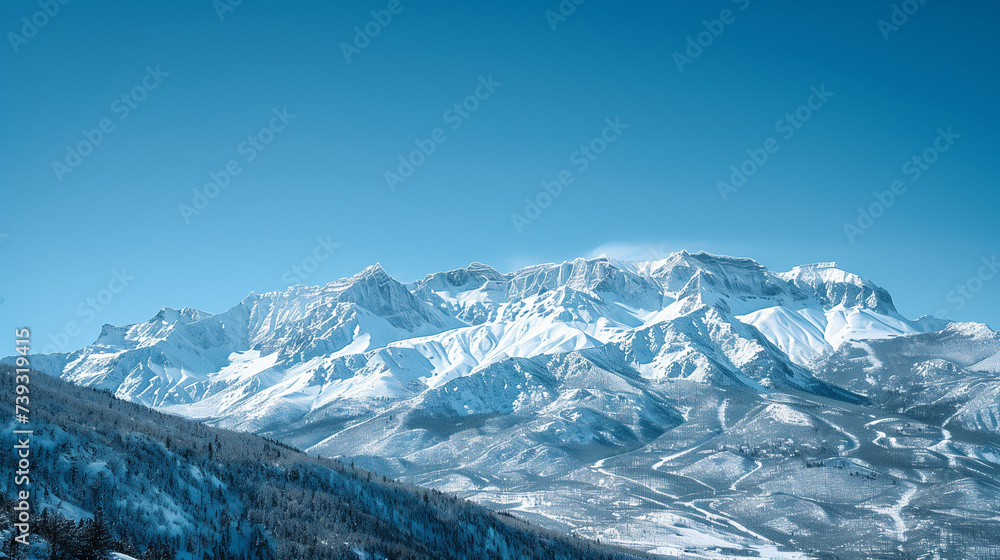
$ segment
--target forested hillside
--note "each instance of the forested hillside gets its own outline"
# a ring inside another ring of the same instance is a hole
[[[3,499],[0,505],[0,558],[106,559],[112,550],[143,559],[241,560],[348,559],[638,559],[646,556],[550,532],[443,493],[401,484],[339,462],[309,456],[288,446],[253,435],[217,429],[119,400],[107,392],[78,387],[40,373],[31,375],[31,423],[25,427],[9,422],[0,434],[5,470],[14,471],[14,428],[32,428],[31,488],[33,499],[32,546],[16,547],[12,537],[14,476],[0,477]],[[2,366],[0,394],[14,395],[13,368]]]

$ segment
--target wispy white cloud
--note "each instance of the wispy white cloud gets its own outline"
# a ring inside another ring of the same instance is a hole
[[[604,255],[611,258],[628,261],[647,261],[664,259],[673,252],[680,251],[682,247],[666,243],[636,243],[613,242],[600,245],[588,253],[587,258],[594,258]]]
[[[603,255],[614,259],[637,262],[661,260],[669,257],[671,253],[678,252],[683,249],[691,250],[692,246],[699,247],[703,244],[696,243],[689,245],[671,242],[608,242],[600,245],[592,250],[566,254],[550,254],[543,256],[539,254],[518,254],[507,257],[505,262],[499,263],[498,270],[509,272],[520,270],[529,266],[548,263],[558,263],[582,257],[588,259],[598,258]]]

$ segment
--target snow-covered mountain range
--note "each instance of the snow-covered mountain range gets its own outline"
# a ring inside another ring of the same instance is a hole
[[[825,500],[852,509],[895,545],[918,548],[939,535],[907,508],[921,498],[934,502],[932,484],[956,483],[998,470],[1000,423],[1000,336],[983,325],[901,317],[887,291],[828,262],[775,273],[749,259],[680,252],[655,262],[625,262],[604,258],[540,265],[505,274],[479,262],[404,285],[377,265],[323,287],[294,286],[282,293],[252,294],[222,314],[164,308],[147,322],[121,327],[106,325],[95,343],[74,352],[34,357],[35,366],[81,385],[103,388],[132,401],[222,426],[265,434],[324,455],[343,457],[416,483],[445,488],[585,535],[661,551],[696,550],[713,557],[713,547],[777,552],[777,544],[803,549],[803,534],[850,557],[858,535],[823,535],[831,513],[809,510]],[[793,459],[840,466],[825,470],[839,482],[843,470],[881,474],[893,484],[851,504],[776,485],[798,469]],[[757,519],[735,496],[776,496],[770,515]],[[889,436],[888,426],[905,431],[918,423],[940,437],[908,446],[909,436]],[[931,460],[916,449],[947,461],[951,474],[923,472]],[[994,486],[962,488],[977,499],[998,495]],[[892,468],[879,466],[879,453],[893,457]]]

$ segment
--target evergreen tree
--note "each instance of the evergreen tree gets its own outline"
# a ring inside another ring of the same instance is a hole
[[[273,556],[270,544],[265,533],[259,527],[255,527],[252,534],[250,542],[250,550],[252,557],[261,560],[272,560]]]
[[[114,542],[111,532],[102,508],[98,508],[91,520],[81,523],[80,533],[80,541],[85,549],[80,556],[80,560],[110,560]]]
[[[4,547],[4,552],[9,559],[14,560],[22,560],[26,558],[25,553],[21,544],[16,539],[18,533],[16,530],[11,532],[11,536],[10,538]]]
[[[75,560],[83,548],[80,541],[80,532],[75,524],[69,519],[57,513],[49,513],[45,510],[36,525],[37,534],[48,543],[48,560]]]
[[[141,560],[174,560],[176,555],[173,549],[169,546],[163,543],[160,543],[149,546],[139,558]]]

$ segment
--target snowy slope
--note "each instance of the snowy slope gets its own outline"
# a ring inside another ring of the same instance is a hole
[[[82,527],[101,512],[103,542],[113,560],[158,559],[206,560],[357,559],[465,560],[482,558],[568,560],[651,560],[646,554],[617,549],[531,526],[453,496],[404,484],[249,434],[229,432],[118,400],[105,393],[82,388],[32,371],[31,505],[30,546],[9,550],[17,511],[12,497],[26,488],[14,485],[14,477],[0,477],[0,557],[24,560],[98,558],[99,551]],[[0,365],[0,390],[14,393],[14,368]],[[0,435],[0,444],[10,449],[22,436],[5,429]]]
[[[809,303],[777,305],[753,311],[739,317],[743,321],[756,327],[798,364],[807,364],[827,355],[849,341],[881,338],[930,332],[944,328],[947,322],[927,317],[914,321],[905,320],[896,310],[889,295],[886,291],[859,277],[836,268],[835,263],[818,263],[811,265],[795,267],[792,271],[776,275],[783,280],[810,295]]]

